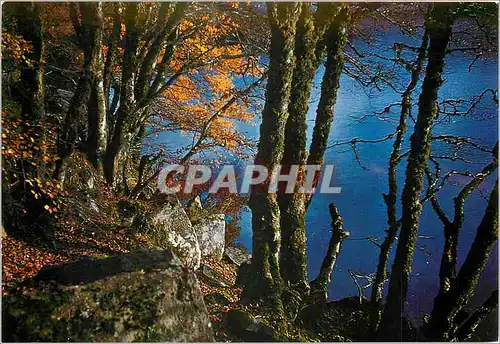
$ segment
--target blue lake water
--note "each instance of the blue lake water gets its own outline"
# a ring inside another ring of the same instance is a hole
[[[335,164],[334,186],[342,187],[341,195],[315,194],[306,217],[309,278],[314,278],[318,272],[330,238],[330,218],[327,205],[334,201],[344,219],[344,226],[352,234],[343,244],[329,288],[330,299],[337,299],[357,294],[357,289],[347,270],[362,274],[374,273],[380,248],[364,238],[377,237],[382,241],[387,227],[386,208],[381,195],[387,192],[387,165],[392,146],[392,141],[375,144],[358,144],[361,162],[367,169],[361,168],[348,145],[336,147],[328,150],[325,157],[325,164]],[[392,91],[367,91],[347,76],[343,76],[335,109],[335,117],[329,138],[330,142],[347,140],[356,137],[367,139],[381,138],[395,130],[396,123],[373,118],[360,122],[355,119],[382,110],[389,104],[400,101],[399,95]],[[415,254],[409,289],[407,310],[413,318],[430,311],[439,284],[438,275],[443,242],[443,227],[429,204],[425,204],[420,220],[419,234],[426,237],[418,240],[419,248]],[[486,88],[498,89],[498,61],[478,61],[470,73],[468,69],[471,58],[461,55],[449,55],[447,59],[444,83],[439,92],[440,99],[455,98],[467,99],[482,92]],[[493,147],[498,137],[497,110],[488,96],[474,117],[456,117],[435,126],[434,133],[467,136],[487,147]],[[492,176],[480,186],[481,192],[474,192],[466,201],[466,219],[460,235],[459,264],[463,262],[474,237],[487,203],[484,197],[488,195],[496,176]],[[495,247],[471,304],[476,305],[486,299],[498,283],[498,253]],[[442,162],[443,173],[452,168],[477,172],[491,160],[491,155],[469,150],[465,155],[473,163],[455,162]],[[463,181],[457,180],[455,184],[447,185],[439,194],[439,201],[451,217],[453,197],[460,191]],[[238,241],[251,248],[251,213],[246,209],[240,221],[241,233]],[[174,147],[190,143],[192,138],[173,133],[162,133],[158,140]],[[313,129],[319,89],[313,90],[308,118],[309,141]],[[238,124],[238,128],[249,136],[258,138],[258,119],[256,125]],[[403,187],[406,159],[399,166],[399,198]],[[447,153],[446,146],[434,143],[433,150],[441,155]],[[399,108],[393,108],[389,116],[393,119],[399,119]],[[404,151],[408,148],[408,136],[413,132],[410,121]],[[321,69],[314,80],[319,84],[322,76]],[[420,87],[416,88],[414,99],[418,99]],[[404,73],[398,76],[408,79],[408,74]],[[368,297],[372,289],[368,288],[365,293]]]
[[[330,238],[330,218],[327,205],[334,201],[344,219],[344,227],[351,232],[351,237],[344,242],[329,288],[329,298],[336,299],[357,294],[357,288],[347,270],[363,274],[374,273],[377,264],[379,248],[364,237],[379,237],[382,242],[387,226],[386,208],[381,194],[387,193],[387,166],[392,147],[392,140],[380,144],[357,144],[364,169],[358,164],[349,145],[336,147],[328,150],[325,157],[325,164],[335,164],[335,173],[332,185],[342,187],[341,195],[315,194],[306,217],[309,278],[314,278],[318,272]],[[354,119],[384,109],[388,104],[399,101],[398,95],[391,91],[367,93],[353,80],[344,75],[341,80],[340,90],[335,108],[335,117],[329,138],[330,142],[342,141],[357,137],[365,139],[376,139],[394,131],[395,123],[374,119],[359,123]],[[414,316],[430,311],[438,286],[438,274],[443,242],[443,227],[429,204],[425,204],[421,218],[419,235],[427,237],[418,241],[420,249],[416,252],[410,284],[407,309]],[[497,61],[481,61],[475,67],[472,74],[468,72],[469,58],[461,56],[448,57],[445,76],[446,81],[440,91],[440,98],[468,98],[481,92],[487,88],[497,89],[498,68]],[[490,109],[482,113],[492,115],[491,119],[454,118],[451,122],[437,125],[433,133],[458,135],[472,137],[487,147],[493,147],[498,137],[496,109],[490,102],[484,101]],[[466,204],[466,219],[460,235],[460,249],[459,265],[464,260],[484,212],[487,202],[479,192],[473,192]],[[497,260],[497,248],[495,248],[479,286],[474,304],[483,302],[498,284]],[[491,155],[474,153],[473,164],[442,162],[443,172],[450,168],[478,171],[491,160]],[[458,185],[448,185],[439,193],[439,201],[452,217],[452,199],[462,188]],[[251,248],[251,214],[247,210],[240,224],[242,231],[239,241]],[[313,102],[308,113],[308,131],[310,140],[314,123],[317,102]],[[406,159],[399,166],[399,194],[403,187]],[[491,188],[495,177],[490,177],[481,187],[484,196]],[[443,145],[435,145],[434,150],[443,153],[447,151]],[[258,126],[252,129],[245,126],[249,133],[258,136]],[[390,118],[398,119],[398,108],[394,108]],[[321,81],[321,70],[315,80]],[[371,291],[368,287],[365,293],[368,297]],[[413,96],[418,98],[418,88]],[[311,98],[318,98],[317,92]],[[409,128],[407,138],[413,129]]]

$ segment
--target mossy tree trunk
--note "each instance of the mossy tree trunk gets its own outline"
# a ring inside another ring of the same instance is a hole
[[[105,89],[105,61],[102,49],[99,49],[98,55],[95,61],[95,65],[91,67],[95,71],[91,94],[88,105],[88,134],[86,147],[89,160],[94,167],[102,174],[103,170],[102,162],[104,151],[105,153],[107,142],[107,107],[106,94],[108,90]],[[94,33],[96,41],[103,43],[103,34],[102,30],[98,30]]]
[[[441,299],[436,298],[436,302],[431,314],[429,322],[426,326],[425,332],[430,340],[447,341],[455,339],[461,323],[460,318],[461,313],[473,294],[479,279],[489,258],[492,249],[498,239],[498,181],[497,181],[490,195],[489,202],[482,220],[478,228],[474,241],[460,270],[456,278],[452,282],[448,292],[444,295],[441,295]],[[467,334],[461,331],[460,336],[465,337]]]
[[[374,308],[373,329],[376,330],[380,317],[380,303],[382,296],[384,285],[387,278],[387,265],[391,248],[396,238],[398,229],[397,208],[397,195],[398,191],[397,178],[397,170],[400,160],[400,152],[404,136],[407,130],[407,118],[411,110],[412,104],[411,98],[413,91],[417,85],[424,65],[428,43],[428,35],[425,30],[416,60],[412,70],[410,81],[402,96],[401,108],[399,122],[396,137],[393,143],[393,149],[389,160],[388,169],[388,182],[389,190],[387,194],[384,194],[384,199],[387,209],[388,225],[387,234],[380,247],[379,259],[374,282],[372,288],[371,301]]]
[[[494,290],[491,295],[469,318],[465,323],[461,325],[457,332],[456,339],[459,341],[464,341],[469,339],[474,332],[477,326],[489,315],[496,310],[498,310],[498,290]]]
[[[42,21],[40,17],[40,4],[33,2],[15,3],[15,14],[17,25],[17,31],[32,47],[31,51],[26,54],[26,61],[22,62],[20,81],[14,88],[16,97],[21,105],[22,116],[33,124],[37,124],[45,119],[45,84],[44,80],[45,64],[45,46],[42,35]],[[31,60],[31,63],[26,62]]]
[[[347,6],[343,5],[335,17],[332,23],[327,30],[325,39],[327,58],[325,66],[325,70],[322,81],[320,100],[317,108],[315,124],[313,131],[312,141],[309,150],[309,155],[307,161],[307,165],[318,165],[323,163],[324,155],[327,147],[331,126],[334,116],[334,106],[336,102],[341,76],[344,64],[344,50],[347,40],[347,26],[349,18],[349,12]]]
[[[285,126],[288,115],[288,108],[294,63],[294,49],[296,25],[300,8],[297,3],[268,3],[268,15],[271,31],[271,42],[270,61],[266,94],[266,100],[262,116],[262,122],[260,128],[260,139],[255,164],[264,165],[271,171],[280,163],[283,152]],[[252,301],[265,299],[274,301],[278,311],[282,311],[282,306],[280,298],[282,283],[278,261],[280,241],[280,213],[276,194],[267,192],[267,187],[252,189],[249,205],[252,211],[253,251],[251,266],[252,275],[245,285],[242,297],[247,300]]]
[[[80,124],[88,117],[88,105],[96,78],[100,71],[100,64],[101,56],[103,16],[102,7],[102,3],[82,4],[71,4],[71,10],[74,26],[84,52],[84,61],[83,72],[69,106],[69,109],[64,121],[62,130],[58,138],[58,151],[59,159],[56,164],[54,177],[60,179],[63,185],[67,159],[73,151],[78,140],[79,130]],[[78,14],[78,7],[81,14],[81,23]]]
[[[134,82],[137,65],[138,35],[139,36],[137,25],[138,7],[137,3],[127,3],[124,14],[126,31],[125,38],[125,46],[122,67],[120,98],[120,104],[116,114],[116,121],[114,125],[114,129],[104,157],[104,175],[106,180],[109,185],[113,186],[118,168],[118,162],[126,131],[126,120],[129,115],[134,109],[135,104],[134,91]]]
[[[450,39],[453,22],[452,7],[443,3],[435,6],[427,25],[430,41],[426,74],[422,87],[422,92],[419,99],[419,108],[417,121],[415,125],[406,172],[405,185],[402,194],[402,213],[401,228],[395,257],[392,268],[387,299],[381,321],[379,332],[382,339],[390,341],[395,340],[401,340],[402,332],[401,323],[406,300],[406,296],[408,288],[408,281],[411,270],[417,237],[421,207],[419,200],[424,184],[424,173],[430,153],[431,132],[437,109],[436,104],[439,88],[442,83],[442,74],[444,69],[446,48]]]
[[[285,126],[284,149],[283,157],[281,161],[281,170],[283,174],[289,174],[291,165],[301,166],[305,163],[306,155],[306,139],[307,132],[306,117],[309,106],[309,100],[313,79],[319,64],[320,56],[316,56],[316,52],[323,49],[318,44],[324,45],[323,40],[318,40],[324,33],[328,15],[336,5],[330,4],[324,5],[314,15],[312,9],[312,3],[302,3],[301,8],[301,13],[297,23],[294,54],[296,63],[293,73],[292,86],[288,108],[289,115]],[[280,192],[278,200],[280,207],[281,246],[280,255],[280,268],[283,281],[302,293],[306,292],[308,288],[306,246],[305,219],[306,208],[305,203],[305,194],[296,192],[289,194]],[[302,186],[304,170],[300,169],[296,189]]]

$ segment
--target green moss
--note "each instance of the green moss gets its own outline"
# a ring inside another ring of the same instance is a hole
[[[20,292],[4,297],[4,326],[9,329],[9,335],[14,339],[18,338],[23,340],[56,342],[65,341],[115,341],[119,340],[150,341],[170,341],[180,333],[185,333],[185,329],[168,327],[156,321],[165,312],[178,312],[184,316],[186,309],[163,309],[162,302],[164,298],[163,283],[173,277],[160,273],[151,275],[140,272],[134,272],[117,276],[106,280],[82,286],[65,287],[63,288],[50,285],[45,289],[31,292],[26,288],[26,295]],[[190,294],[180,294],[175,296],[190,301]],[[187,290],[188,286],[178,285],[178,290]],[[199,311],[193,307],[192,312]]]

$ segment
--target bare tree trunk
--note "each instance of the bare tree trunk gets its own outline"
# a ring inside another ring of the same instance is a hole
[[[441,261],[439,277],[440,277],[440,286],[438,294],[435,300],[435,307],[439,307],[439,302],[446,302],[446,296],[449,291],[451,286],[456,281],[456,270],[458,255],[458,249],[459,233],[463,225],[464,219],[464,210],[465,202],[469,195],[490,175],[497,169],[498,165],[497,155],[498,151],[498,141],[493,150],[493,161],[482,169],[480,173],[476,174],[472,180],[466,185],[454,199],[454,215],[452,220],[449,219],[440,205],[436,196],[431,198],[432,205],[439,218],[442,222],[444,226],[444,246]]]
[[[140,71],[138,76],[135,96],[138,102],[140,103],[143,97],[147,95],[151,84],[151,73],[163,47],[163,43],[176,28],[184,13],[189,3],[185,2],[179,2],[175,4],[175,8],[173,12],[167,20],[166,18],[168,10],[171,5],[170,3],[164,2],[160,10],[160,14],[163,19],[161,22],[166,22],[164,27],[157,36],[148,50],[144,59],[141,65]]]
[[[91,96],[93,85],[100,68],[101,54],[102,34],[103,16],[101,3],[92,3],[85,4],[81,3],[79,6],[81,13],[81,24],[76,18],[74,25],[84,51],[84,70],[70,104],[69,110],[65,118],[62,130],[58,138],[58,152],[59,156],[54,173],[54,177],[60,179],[63,186],[67,159],[74,149],[78,138],[78,123],[81,123],[87,116],[87,106]],[[76,4],[72,4],[74,10],[76,10]]]
[[[121,17],[121,5],[118,3],[113,4],[114,8],[113,17],[113,27],[112,34],[110,40],[108,44],[108,50],[105,59],[103,75],[104,92],[105,102],[105,106],[108,112],[108,118],[112,107],[109,100],[110,96],[111,85],[112,75],[112,68],[119,45],[119,41],[120,35],[122,18]],[[114,95],[113,100],[119,98]]]
[[[264,165],[271,171],[280,163],[282,157],[284,132],[286,122],[294,62],[293,55],[296,26],[300,7],[295,3],[268,3],[268,14],[271,31],[271,40],[270,63],[266,93],[266,101],[262,116],[262,122],[260,128],[260,139],[255,164]],[[247,300],[269,300],[275,303],[275,308],[280,314],[283,310],[280,297],[282,285],[278,262],[280,239],[280,214],[276,194],[268,193],[266,187],[253,188],[249,203],[252,213],[253,251],[251,266],[252,278],[249,278],[244,288],[242,297]]]
[[[397,134],[393,144],[393,149],[390,157],[388,171],[388,182],[389,190],[388,194],[384,194],[384,200],[387,206],[388,226],[386,237],[380,247],[380,254],[375,279],[372,287],[371,302],[374,307],[373,329],[376,330],[380,317],[380,305],[384,284],[387,278],[387,265],[391,248],[396,237],[398,228],[397,211],[396,209],[398,188],[397,183],[397,170],[400,160],[400,152],[404,136],[407,130],[407,126],[406,121],[412,106],[411,99],[411,95],[419,80],[425,60],[428,43],[428,35],[425,30],[415,65],[411,73],[411,79],[402,97],[401,109],[399,123],[397,129]]]
[[[351,234],[343,229],[343,220],[338,210],[335,205],[331,202],[329,209],[332,220],[331,225],[332,229],[332,233],[327,252],[322,263],[320,271],[315,279],[310,283],[311,289],[311,297],[312,303],[325,302],[328,297],[328,285],[331,279],[331,275],[333,271],[336,261],[341,249],[342,241],[348,237]]]
[[[411,269],[417,236],[421,206],[419,200],[423,187],[424,173],[430,153],[431,132],[437,110],[436,105],[438,91],[442,81],[441,76],[444,68],[446,48],[450,39],[453,20],[450,5],[441,5],[434,8],[427,28],[430,36],[430,45],[428,51],[428,61],[426,75],[422,87],[422,92],[419,99],[419,107],[418,118],[415,126],[406,173],[406,180],[402,195],[402,216],[401,229],[396,254],[392,268],[386,305],[382,317],[379,332],[383,340],[401,340],[402,333],[401,322],[406,300],[409,276]]]
[[[482,220],[478,228],[475,239],[461,268],[456,278],[453,282],[448,292],[440,302],[436,302],[431,314],[429,322],[425,328],[425,332],[429,339],[443,341],[447,341],[455,339],[460,324],[458,320],[460,314],[474,293],[475,288],[489,258],[492,249],[498,239],[498,180],[493,190],[490,195],[489,202]]]

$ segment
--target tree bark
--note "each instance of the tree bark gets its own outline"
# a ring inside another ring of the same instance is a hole
[[[490,195],[489,202],[482,220],[478,228],[475,239],[459,272],[456,279],[452,284],[448,292],[440,302],[436,302],[431,314],[429,321],[425,328],[425,333],[429,339],[443,341],[447,341],[455,339],[460,324],[457,318],[473,295],[479,279],[489,258],[492,249],[498,239],[498,181],[497,181]]]
[[[110,115],[111,105],[109,101],[110,97],[111,84],[112,76],[112,68],[116,55],[116,51],[118,50],[122,19],[121,16],[121,5],[118,3],[114,4],[113,23],[112,35],[108,44],[108,50],[106,54],[104,66],[103,77],[104,91],[105,101],[105,105],[108,112],[108,118]],[[113,99],[117,98],[115,94]]]
[[[457,341],[465,341],[469,339],[472,335],[479,324],[490,314],[496,310],[498,310],[498,290],[495,290],[487,300],[477,309],[463,325],[461,325],[457,333]]]
[[[91,163],[100,173],[102,176],[103,172],[102,159],[106,149],[107,139],[107,114],[103,74],[102,64],[100,62],[97,67],[97,73],[92,87],[92,91],[88,107],[88,125],[87,154]]]
[[[74,95],[70,103],[69,109],[64,121],[62,131],[59,135],[58,140],[58,152],[59,156],[54,173],[54,177],[60,180],[63,186],[67,160],[69,156],[73,151],[78,140],[79,132],[79,123],[82,123],[87,116],[88,104],[96,77],[99,72],[101,51],[103,16],[101,3],[93,3],[83,4],[79,4],[81,15],[81,24],[75,21],[75,30],[79,35],[84,53],[84,70]]]
[[[151,74],[162,49],[163,43],[177,27],[189,3],[185,2],[177,2],[173,12],[166,22],[166,25],[156,37],[148,50],[144,59],[142,62],[137,81],[136,93],[135,95],[138,102],[141,103],[143,97],[147,95],[151,84]],[[165,7],[171,5],[163,2],[161,12],[163,15],[163,22],[165,19],[167,10]]]
[[[138,46],[138,30],[137,25],[138,5],[135,3],[127,3],[125,13],[125,24],[126,28],[125,45],[125,49],[123,59],[120,98],[120,103],[116,115],[116,120],[112,137],[107,147],[104,159],[104,173],[106,181],[110,186],[114,186],[115,179],[121,152],[126,134],[126,121],[128,116],[133,112],[135,107],[134,88],[134,83],[136,68],[136,58]]]
[[[33,124],[37,124],[45,119],[45,85],[44,81],[45,63],[45,46],[42,35],[42,21],[40,17],[40,4],[33,2],[27,3],[19,3],[15,4],[15,13],[17,24],[17,32],[28,42],[32,45],[32,50],[27,54],[26,59],[31,61],[31,65],[23,61],[19,84],[14,87],[21,106],[22,116]]]
[[[347,40],[347,26],[349,15],[347,6],[344,6],[336,16],[334,21],[327,31],[326,42],[327,62],[326,60],[325,70],[322,81],[321,94],[318,106],[312,140],[309,150],[309,154],[307,164],[312,165],[322,164],[328,141],[331,126],[334,116],[334,106],[336,102],[341,76],[344,64],[344,50]]]
[[[374,308],[373,330],[377,329],[380,318],[380,303],[382,296],[384,285],[387,278],[387,265],[389,258],[389,254],[397,234],[398,226],[397,212],[396,208],[398,187],[397,182],[397,170],[400,160],[400,152],[404,136],[407,130],[407,118],[411,110],[411,95],[419,80],[425,60],[428,43],[428,35],[425,31],[415,64],[411,73],[411,79],[405,91],[402,96],[401,108],[399,122],[397,129],[397,134],[393,144],[393,149],[389,160],[388,175],[388,183],[389,189],[388,194],[384,194],[384,200],[387,207],[388,225],[387,234],[383,242],[380,247],[380,251],[378,264],[375,279],[372,287],[371,302]]]
[[[339,213],[339,212],[335,205],[331,202],[329,209],[332,220],[331,225],[332,229],[332,233],[327,252],[322,263],[320,271],[315,279],[310,283],[311,289],[311,295],[312,303],[322,302],[326,302],[328,295],[328,285],[331,280],[331,276],[338,256],[340,252],[342,241],[348,237],[351,234],[343,229],[343,220]]]
[[[299,6],[295,3],[268,3],[268,15],[271,31],[271,41],[270,62],[266,95],[266,100],[262,116],[262,122],[260,128],[260,139],[255,164],[266,166],[270,172],[280,163],[282,157],[284,132],[286,122],[294,62],[293,55],[296,26],[299,13]],[[247,300],[254,301],[263,299],[273,301],[278,312],[283,312],[280,296],[282,285],[278,262],[280,239],[280,214],[276,194],[268,193],[265,188],[259,187],[252,190],[249,205],[252,211],[253,251],[251,266],[252,278],[249,278],[244,288],[242,297]]]
[[[436,105],[438,90],[442,83],[442,74],[444,69],[446,48],[450,39],[453,22],[453,17],[450,5],[440,5],[434,7],[427,29],[429,33],[430,41],[426,74],[422,87],[422,92],[419,99],[419,109],[417,121],[414,130],[414,139],[411,144],[407,167],[405,184],[402,194],[402,218],[400,234],[396,254],[392,268],[387,300],[382,317],[379,332],[382,339],[389,341],[398,341],[402,339],[402,332],[401,323],[406,300],[409,276],[416,244],[421,206],[419,198],[423,188],[424,173],[430,153],[431,132],[437,110]]]
[[[330,4],[322,5],[313,16],[312,3],[303,3],[300,16],[297,25],[294,54],[296,62],[293,74],[292,87],[288,109],[289,115],[285,128],[284,151],[281,163],[281,171],[284,175],[289,173],[291,165],[297,165],[301,166],[305,163],[307,131],[306,116],[308,111],[310,94],[314,76],[320,61],[317,51],[322,51],[325,43],[322,37],[328,24],[329,15],[333,18],[334,11],[341,6]],[[291,194],[279,193],[281,239],[280,268],[284,283],[291,286],[302,294],[306,293],[308,289],[305,222],[306,206],[306,194],[295,192]],[[297,180],[296,189],[302,186],[304,171],[301,167]]]

